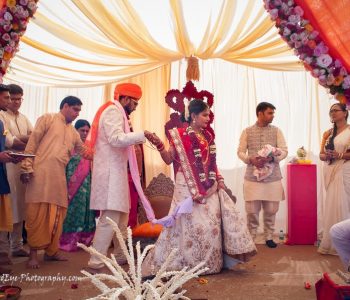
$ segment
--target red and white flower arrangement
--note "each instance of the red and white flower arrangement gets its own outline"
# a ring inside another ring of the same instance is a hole
[[[165,129],[166,135],[169,140],[169,130],[176,127],[177,128],[187,127],[188,124],[181,121],[181,116],[185,110],[185,98],[189,101],[193,99],[200,99],[206,102],[211,110],[214,102],[214,95],[208,91],[204,90],[198,91],[194,85],[192,81],[187,81],[186,85],[181,92],[177,89],[169,90],[165,96],[165,100],[169,107],[175,111],[170,114],[170,119],[165,125]],[[211,125],[214,119],[214,113],[210,110],[210,120],[206,129],[208,130],[213,137],[215,137],[215,135]]]
[[[350,74],[345,68],[340,60],[334,58],[329,55],[328,48],[319,36],[319,32],[315,30],[308,20],[303,17],[304,13],[303,9],[292,0],[264,0],[264,6],[278,29],[282,39],[286,41],[289,46],[294,49],[294,53],[303,61],[305,68],[311,72],[312,76],[318,79],[319,84],[329,89],[330,94],[335,95],[337,100],[350,106]]]
[[[14,56],[18,49],[19,40],[24,34],[26,30],[29,20],[34,14],[37,9],[37,4],[38,0],[7,0],[3,6],[0,11],[0,81],[2,81],[2,77],[6,72],[11,60]]]

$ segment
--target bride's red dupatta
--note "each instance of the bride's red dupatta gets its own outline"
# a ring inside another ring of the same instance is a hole
[[[193,144],[188,133],[185,128],[174,128],[169,131],[175,150],[177,154],[177,159],[176,163],[180,165],[191,194],[193,196],[200,194],[206,197],[207,193],[207,189],[203,185],[199,175],[199,171],[196,162],[196,158],[193,149]],[[203,158],[209,158],[209,146],[214,140],[210,140],[204,143],[199,143],[199,149]],[[205,174],[209,172],[208,171],[209,159],[204,159],[206,160],[203,164]],[[217,175],[217,169],[215,166],[215,171]]]

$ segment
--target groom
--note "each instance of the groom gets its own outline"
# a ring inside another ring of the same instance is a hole
[[[91,128],[90,135],[87,140],[88,145],[94,153],[94,159],[92,171],[92,177],[90,209],[100,210],[101,214],[97,226],[93,243],[93,247],[102,254],[106,255],[112,240],[113,239],[115,257],[119,264],[125,264],[126,260],[117,240],[114,233],[112,226],[108,223],[107,218],[111,219],[117,224],[125,239],[130,206],[130,197],[127,166],[129,162],[131,172],[133,167],[130,163],[130,159],[128,150],[129,146],[144,143],[147,136],[152,134],[146,131],[136,132],[129,132],[128,127],[128,121],[125,111],[127,110],[131,112],[136,109],[138,102],[142,95],[142,90],[138,85],[130,83],[117,84],[114,94],[115,102],[109,102],[104,104],[97,112]],[[89,268],[87,270],[91,273],[97,273],[102,271],[104,264],[97,256],[92,255],[88,263]],[[139,181],[139,173],[137,175]]]

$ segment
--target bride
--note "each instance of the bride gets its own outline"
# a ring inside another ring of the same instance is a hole
[[[183,115],[183,120],[190,125],[186,128],[175,128],[170,130],[170,148],[166,150],[164,144],[155,134],[148,140],[155,145],[165,163],[169,164],[173,163],[175,174],[175,189],[169,215],[173,214],[175,209],[189,197],[193,198],[193,205],[192,212],[176,218],[172,227],[164,227],[153,249],[148,254],[143,264],[143,275],[154,275],[169,255],[172,250],[177,248],[178,252],[175,258],[169,266],[168,271],[180,270],[184,267],[193,267],[204,261],[208,269],[205,274],[212,274],[220,272],[225,262],[236,258],[241,262],[247,261],[251,256],[256,254],[256,249],[245,223],[231,198],[226,194],[224,180],[218,170],[216,162],[216,148],[213,135],[206,129],[209,123],[210,110],[207,104],[199,99],[195,99],[190,102]]]

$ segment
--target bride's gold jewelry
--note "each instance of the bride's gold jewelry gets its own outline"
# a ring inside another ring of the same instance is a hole
[[[204,133],[198,132],[196,134],[195,132],[197,139],[198,137],[198,139],[200,143],[200,144],[204,145],[204,144],[208,143],[208,142],[203,134]]]

